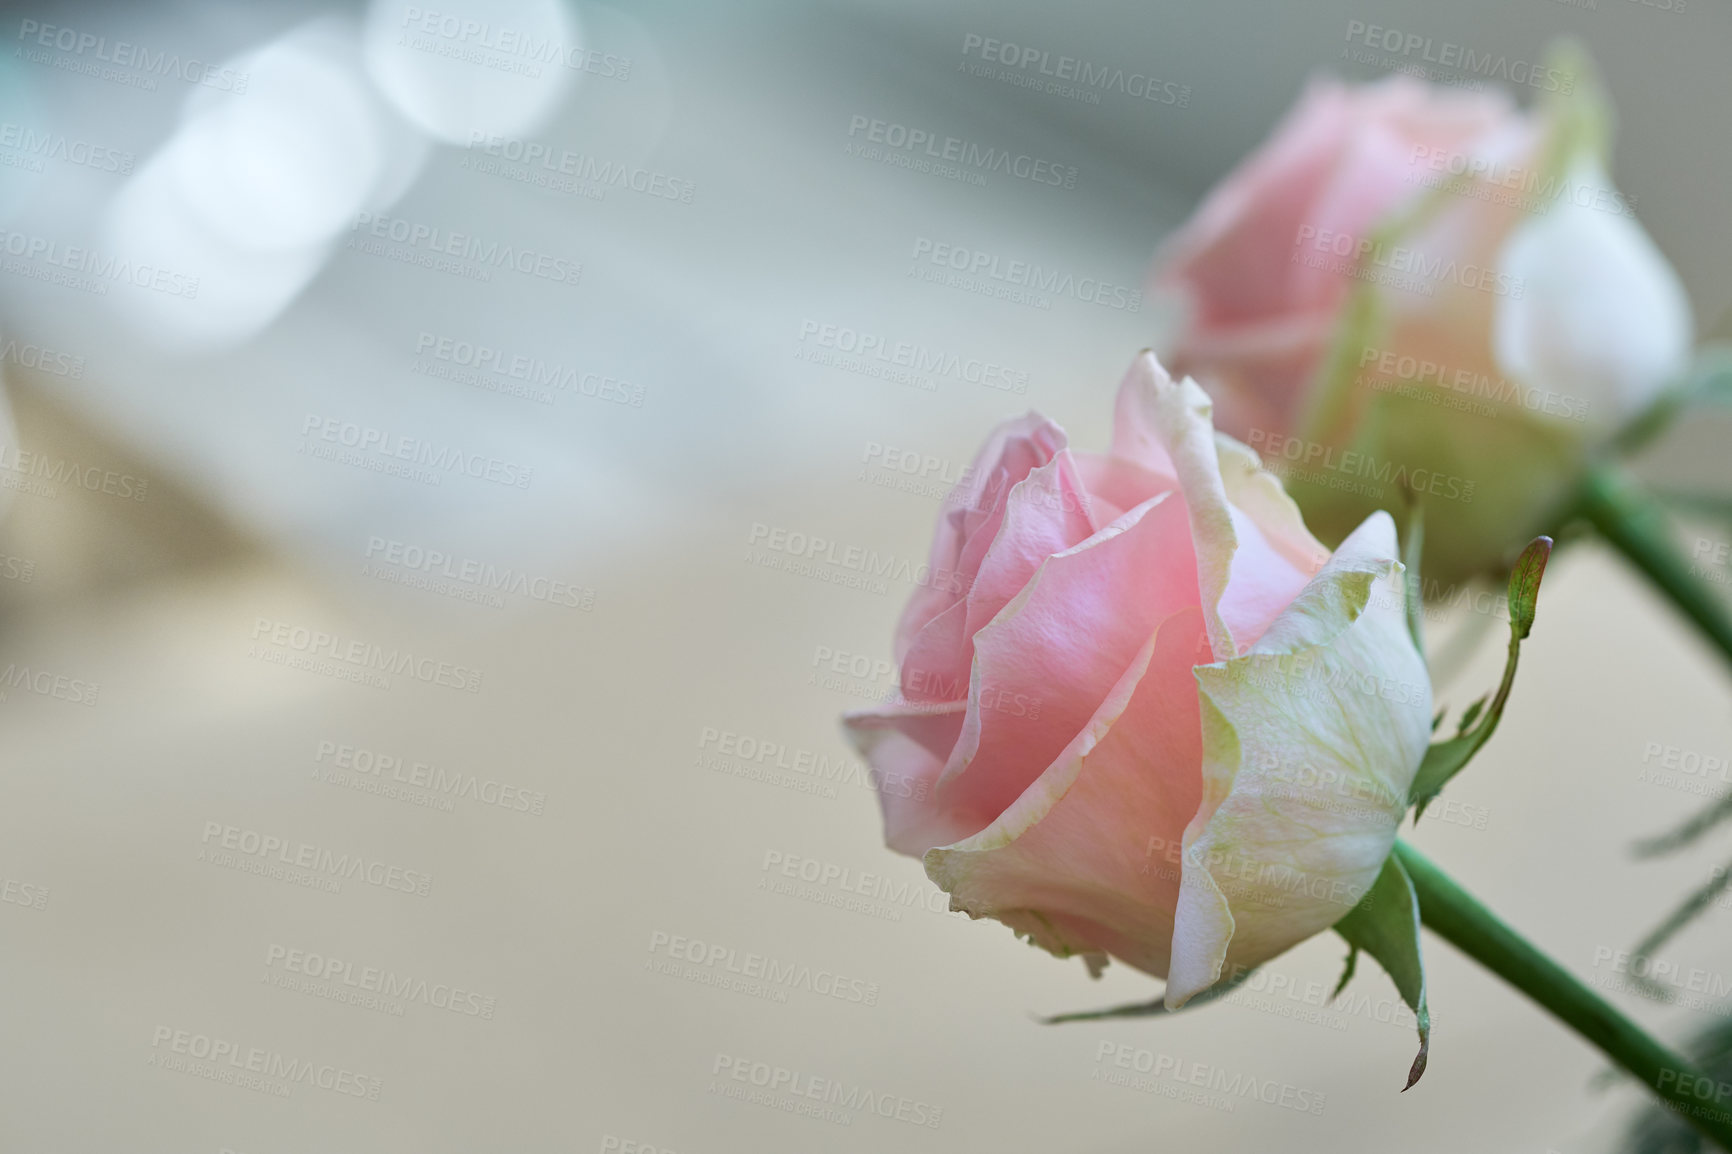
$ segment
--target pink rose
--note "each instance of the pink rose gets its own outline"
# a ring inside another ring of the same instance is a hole
[[[1374,508],[1401,509],[1409,487],[1426,503],[1427,573],[1451,580],[1503,567],[1558,509],[1590,453],[1684,367],[1691,341],[1689,308],[1680,283],[1601,169],[1598,110],[1585,90],[1538,113],[1520,113],[1501,93],[1435,88],[1400,75],[1365,87],[1316,80],[1266,143],[1217,186],[1158,256],[1155,289],[1180,303],[1184,317],[1168,351],[1174,370],[1193,374],[1215,398],[1221,426],[1261,452],[1326,539],[1339,539]]]
[[[1121,384],[1109,454],[1072,453],[1060,427],[1034,413],[999,426],[945,508],[930,565],[959,579],[915,592],[896,631],[901,699],[845,718],[847,733],[873,768],[898,787],[881,792],[888,845],[922,860],[958,910],[999,920],[1057,955],[1083,954],[1096,971],[1108,954],[1167,981],[1173,1006],[1212,984],[1226,965],[1255,965],[1337,922],[1368,889],[1389,851],[1431,729],[1427,669],[1408,636],[1393,522],[1375,514],[1331,557],[1307,531],[1294,505],[1246,447],[1212,431],[1209,400],[1190,379],[1174,383],[1150,353],[1141,354]]]

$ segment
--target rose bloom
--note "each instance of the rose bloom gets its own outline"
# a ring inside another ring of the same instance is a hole
[[[899,786],[880,792],[889,847],[920,858],[955,910],[997,919],[1058,956],[1083,955],[1096,973],[1109,955],[1167,981],[1166,1002],[1175,1007],[1228,972],[1258,964],[1340,920],[1370,887],[1389,852],[1430,733],[1431,696],[1426,668],[1405,627],[1403,579],[1391,517],[1374,513],[1332,555],[1315,541],[1280,484],[1245,446],[1212,431],[1209,400],[1192,380],[1173,381],[1149,352],[1137,357],[1119,391],[1110,453],[1072,453],[1061,428],[1034,413],[999,426],[946,506],[931,552],[931,569],[958,577],[914,593],[896,630],[900,699],[845,718],[848,735],[875,771]]]
[[[1683,287],[1602,170],[1602,145],[1586,95],[1539,113],[1520,113],[1501,92],[1437,88],[1399,75],[1364,87],[1316,80],[1268,141],[1219,184],[1156,258],[1155,293],[1180,305],[1181,321],[1168,350],[1169,364],[1196,377],[1216,400],[1219,425],[1264,454],[1325,540],[1338,540],[1374,508],[1402,510],[1410,487],[1426,506],[1426,573],[1449,582],[1501,569],[1556,517],[1594,451],[1686,366],[1692,323]]]

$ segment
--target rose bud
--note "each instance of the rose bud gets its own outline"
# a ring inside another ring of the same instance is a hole
[[[1374,513],[1332,556],[1315,541],[1280,484],[1247,447],[1212,431],[1210,401],[1192,380],[1174,382],[1149,352],[1135,360],[1119,391],[1110,453],[1072,453],[1060,427],[1033,413],[995,431],[945,509],[931,553],[932,570],[958,573],[959,581],[917,590],[896,629],[902,693],[892,704],[847,716],[846,732],[876,772],[912,787],[880,793],[889,847],[921,858],[956,910],[996,919],[1058,956],[1083,955],[1096,973],[1109,955],[1168,981],[1166,1000],[1175,1006],[1238,968],[1258,964],[1335,923],[1367,892],[1389,852],[1430,732],[1431,694],[1426,668],[1404,624],[1404,584],[1392,518]]]
[[[1168,363],[1198,379],[1216,400],[1219,426],[1263,452],[1324,540],[1339,540],[1373,509],[1403,510],[1411,494],[1425,506],[1427,576],[1449,585],[1478,573],[1500,573],[1533,535],[1547,530],[1595,451],[1685,367],[1691,341],[1691,311],[1679,280],[1604,173],[1605,116],[1583,71],[1552,70],[1575,86],[1537,112],[1520,113],[1502,93],[1438,88],[1399,75],[1364,87],[1316,80],[1267,142],[1216,187],[1156,258],[1155,293],[1180,307]]]

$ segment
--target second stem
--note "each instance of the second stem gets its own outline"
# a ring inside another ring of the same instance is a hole
[[[1514,931],[1412,846],[1398,840],[1394,849],[1414,885],[1423,924],[1552,1013],[1643,1084],[1700,1133],[1727,1151],[1732,1151],[1732,1113],[1716,1105],[1716,1081],[1670,1050]]]

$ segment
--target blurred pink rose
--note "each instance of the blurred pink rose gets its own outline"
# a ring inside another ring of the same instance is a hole
[[[952,908],[999,920],[1057,955],[1084,954],[1096,970],[1108,955],[1168,980],[1168,1001],[1175,1005],[1215,982],[1225,965],[1254,965],[1333,924],[1366,892],[1387,856],[1430,731],[1430,689],[1424,664],[1408,636],[1393,522],[1374,515],[1331,557],[1307,531],[1294,505],[1246,447],[1212,432],[1209,401],[1192,381],[1173,382],[1148,352],[1135,361],[1119,391],[1110,453],[1072,453],[1060,427],[1035,414],[1004,423],[989,440],[941,517],[930,563],[960,581],[915,592],[896,630],[902,699],[846,718],[849,737],[891,788],[881,792],[888,845],[924,860],[929,876],[952,895]]]
[[[1400,509],[1409,484],[1427,505],[1427,572],[1450,579],[1501,568],[1555,514],[1590,452],[1684,367],[1690,344],[1690,314],[1682,286],[1602,170],[1599,110],[1559,99],[1542,113],[1522,113],[1502,93],[1438,88],[1399,75],[1364,87],[1316,80],[1266,143],[1219,184],[1158,255],[1154,289],[1180,302],[1183,319],[1167,352],[1175,371],[1193,374],[1215,399],[1220,426],[1262,452],[1326,540],[1339,539],[1374,508]]]

